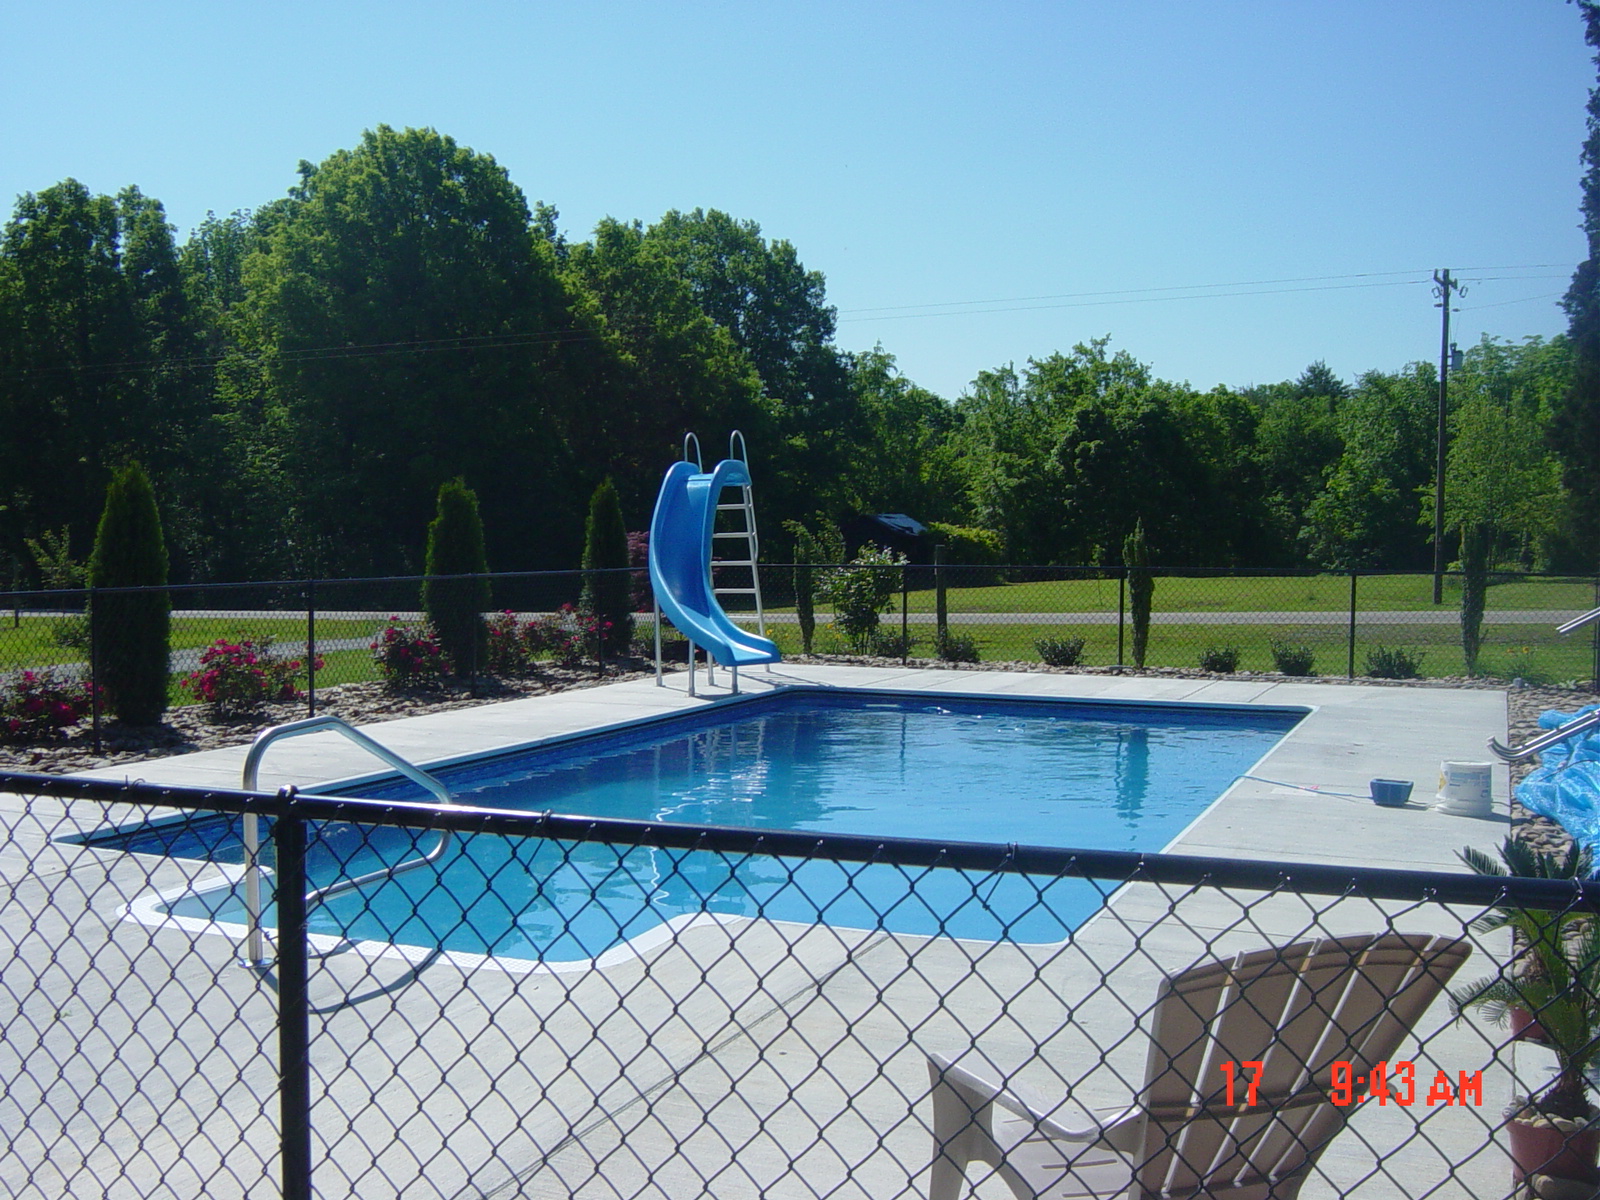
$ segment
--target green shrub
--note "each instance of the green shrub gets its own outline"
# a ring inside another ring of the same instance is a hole
[[[44,590],[72,591],[84,588],[87,584],[88,566],[71,558],[69,530],[65,526],[59,530],[44,530],[38,539],[23,539],[39,573],[40,585]],[[90,648],[88,616],[86,612],[57,618],[51,621],[49,636],[54,645],[79,651],[87,658]],[[65,602],[49,607],[68,607]]]
[[[1413,654],[1400,647],[1377,646],[1366,654],[1366,673],[1369,677],[1391,679],[1410,679],[1420,677],[1420,669],[1424,655],[1420,653]]]
[[[1035,642],[1035,648],[1041,659],[1045,664],[1058,667],[1070,667],[1082,665],[1085,639],[1081,637],[1070,638],[1044,638]]]
[[[908,634],[903,634],[898,631],[888,632],[880,628],[873,632],[870,641],[870,653],[875,656],[889,658],[907,658],[915,649],[918,639]]]
[[[1291,676],[1307,676],[1313,673],[1315,665],[1314,651],[1309,646],[1292,644],[1272,639],[1269,645],[1276,669],[1283,674]]]
[[[470,675],[487,662],[488,642],[483,616],[491,601],[486,558],[483,529],[475,493],[459,478],[440,485],[435,519],[429,524],[422,591],[422,606],[444,652],[459,675]],[[477,578],[435,578],[449,576],[481,576]]]
[[[1488,583],[1488,562],[1491,538],[1489,526],[1481,523],[1469,523],[1460,529],[1462,580],[1460,619],[1461,636],[1466,672],[1470,677],[1479,674],[1478,662],[1482,643],[1482,626]]]
[[[167,583],[168,562],[156,500],[147,475],[137,463],[131,463],[113,473],[89,565],[89,584],[96,589],[139,587],[152,589],[143,592],[102,594],[94,598],[91,614],[100,687],[110,710],[130,725],[157,725],[167,706],[169,669],[170,599],[163,585]]]
[[[944,546],[944,562],[950,565],[983,566],[1004,564],[1004,540],[999,533],[984,528],[959,526],[940,522],[930,522],[927,527],[935,543]]]
[[[818,593],[832,605],[834,612],[834,625],[856,654],[870,652],[879,624],[880,613],[887,609],[900,586],[901,568],[906,561],[903,555],[869,546],[863,548],[852,562],[824,573],[819,583]]]
[[[935,652],[940,661],[953,662],[968,662],[975,663],[980,661],[980,654],[975,639],[970,636],[950,633],[947,629],[936,637]]]
[[[632,642],[634,619],[630,591],[628,535],[615,486],[608,476],[596,489],[592,496],[585,528],[585,545],[582,563],[584,571],[596,573],[585,575],[579,608],[594,617],[597,636],[603,637],[605,653],[619,656],[626,653]]]
[[[1207,647],[1200,656],[1199,663],[1201,669],[1212,672],[1232,674],[1238,670],[1240,655],[1238,648],[1230,646]]]

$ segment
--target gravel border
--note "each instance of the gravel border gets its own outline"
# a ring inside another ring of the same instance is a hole
[[[0,744],[0,769],[51,774],[96,770],[139,761],[248,743],[263,729],[306,716],[304,702],[266,705],[248,719],[213,723],[198,705],[169,709],[165,723],[156,727],[130,727],[114,721],[102,725],[102,749],[96,753],[89,728],[79,728],[56,742],[21,746]],[[1180,668],[1085,667],[1057,668],[1034,662],[949,663],[938,660],[814,655],[790,657],[792,662],[965,671],[1102,675],[1391,687],[1506,690],[1509,738],[1514,746],[1536,735],[1539,714],[1551,709],[1570,712],[1584,705],[1600,703],[1600,689],[1518,685],[1521,681],[1459,677],[1406,681],[1334,676],[1292,677],[1273,672],[1219,673]],[[546,667],[528,678],[479,681],[475,690],[457,682],[429,692],[394,694],[375,681],[319,688],[316,709],[357,725],[597,686],[652,675],[654,665],[637,659],[608,666],[603,675],[592,668]],[[1548,850],[1564,847],[1569,840],[1562,827],[1525,811],[1512,800],[1513,834]],[[1513,763],[1510,767],[1513,787],[1534,768],[1534,763]],[[683,671],[681,664],[668,664],[667,671]]]

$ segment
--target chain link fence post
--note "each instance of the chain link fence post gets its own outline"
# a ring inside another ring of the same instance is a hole
[[[85,613],[88,630],[93,748],[96,754],[102,753],[101,722],[102,699],[99,682],[99,650],[94,615],[94,597],[95,589],[90,587],[85,594]]]
[[[274,823],[277,875],[276,898],[278,921],[277,943],[279,1031],[280,1108],[282,1197],[286,1200],[312,1200],[311,1087],[309,1052],[309,965],[306,939],[307,923],[306,829],[303,820],[292,811],[294,789],[288,786],[278,793],[282,806]]]
[[[1350,680],[1354,679],[1357,601],[1357,581],[1358,573],[1354,570],[1350,571],[1350,589],[1347,652],[1347,675]]]
[[[305,587],[305,595],[307,611],[306,658],[308,682],[307,694],[308,716],[316,716],[316,647],[315,624],[316,613],[315,600],[315,580],[307,580]]]

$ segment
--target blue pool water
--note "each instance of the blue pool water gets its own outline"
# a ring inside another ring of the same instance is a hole
[[[614,733],[443,770],[441,777],[459,801],[473,805],[647,820],[1100,849],[1161,850],[1304,715],[1297,711],[889,696],[867,693],[791,691]],[[312,910],[313,932],[550,962],[587,959],[678,916],[703,912],[967,938],[1058,941],[1099,908],[1109,887],[1084,881],[642,849],[482,835],[460,837],[439,868],[409,872],[383,885],[338,896]],[[312,839],[312,886],[411,857],[438,835],[328,823]],[[222,818],[121,835],[124,849],[239,862],[236,822]],[[173,914],[239,920],[242,906],[232,890],[187,897],[171,907]],[[403,781],[342,791],[378,798],[427,798]]]

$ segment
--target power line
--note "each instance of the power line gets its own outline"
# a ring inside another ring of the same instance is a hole
[[[1077,302],[1053,304],[1024,304],[1003,308],[982,308],[948,312],[905,312],[894,315],[841,318],[840,323],[858,323],[931,317],[970,316],[1078,308],[1257,296],[1380,287],[1417,286],[1429,282],[1421,277],[1413,279],[1289,288],[1267,288],[1250,291],[1218,292],[1174,296],[1150,295],[1135,296],[1124,299],[1087,299]]]
[[[914,304],[874,306],[839,310],[840,314],[896,313],[913,314],[924,310],[1001,304],[1010,305],[1032,305],[1044,301],[1098,300],[1109,297],[1131,297],[1136,300],[1174,298],[1181,299],[1201,298],[1223,288],[1262,288],[1285,284],[1336,284],[1348,280],[1389,280],[1393,282],[1364,286],[1391,286],[1408,282],[1425,283],[1431,281],[1431,269],[1373,272],[1182,285],[1166,285],[1141,288],[1120,289]],[[1470,271],[1517,271],[1551,269],[1568,269],[1565,264],[1546,263],[1470,267]],[[1158,293],[1197,292],[1203,296],[1162,297]],[[852,321],[879,318],[849,316]],[[1323,290],[1316,288],[1294,288],[1289,291]],[[986,311],[1027,311],[1027,309],[999,309]],[[1514,276],[1501,278],[1544,278],[1548,277]],[[1405,280],[1393,281],[1396,276],[1411,277]],[[1276,292],[1226,294],[1272,294]],[[929,315],[960,315],[938,313]]]

